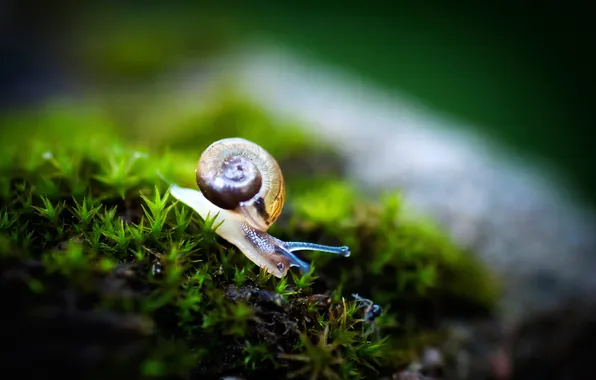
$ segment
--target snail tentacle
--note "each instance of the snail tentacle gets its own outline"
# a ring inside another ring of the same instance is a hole
[[[318,251],[336,254],[345,257],[350,257],[351,252],[348,246],[332,246],[306,242],[285,242],[284,245],[290,252],[302,250],[314,251]]]

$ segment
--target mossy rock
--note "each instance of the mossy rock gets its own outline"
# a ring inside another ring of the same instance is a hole
[[[107,111],[83,105],[52,105],[36,113],[15,114],[3,120],[0,192],[0,244],[4,309],[9,317],[2,326],[5,367],[13,367],[31,376],[76,374],[88,378],[220,378],[229,374],[250,378],[376,378],[394,373],[415,358],[421,347],[442,341],[441,322],[448,318],[490,313],[498,291],[485,269],[430,224],[402,217],[400,194],[390,194],[373,203],[342,179],[341,162],[331,149],[311,141],[297,127],[277,128],[266,114],[242,99],[224,97],[199,113],[170,120],[168,128],[127,129],[122,120]],[[281,280],[267,275],[216,234],[214,225],[171,197],[158,171],[184,186],[194,187],[194,168],[201,150],[218,138],[242,136],[265,146],[279,161],[287,176],[287,203],[282,217],[269,232],[280,239],[349,245],[353,254],[348,259],[319,252],[303,256],[314,264],[311,273],[294,273]],[[384,312],[371,323],[353,292],[372,299]],[[314,159],[334,163],[308,173],[302,168]]]

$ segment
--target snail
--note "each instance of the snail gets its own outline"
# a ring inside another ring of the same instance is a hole
[[[249,259],[257,265],[278,278],[283,278],[291,267],[297,267],[303,272],[310,272],[310,265],[296,256],[293,252],[301,250],[319,251],[331,253],[346,257],[351,256],[348,246],[332,246],[303,242],[285,242],[268,234],[267,230],[280,216],[285,201],[285,187],[283,175],[277,162],[269,153],[257,144],[241,138],[226,138],[213,143],[201,154],[196,171],[196,180],[199,190],[184,188],[171,184],[170,189],[172,196],[189,206],[204,219],[215,217],[216,233],[235,246]]]

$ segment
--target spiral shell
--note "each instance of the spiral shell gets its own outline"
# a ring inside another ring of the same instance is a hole
[[[285,193],[284,179],[279,165],[271,155],[261,147],[256,144],[241,138],[228,138],[214,142],[201,154],[196,172],[197,185],[205,197],[213,204],[223,209],[241,212],[246,216],[247,223],[257,230],[264,231],[277,220],[283,208]]]

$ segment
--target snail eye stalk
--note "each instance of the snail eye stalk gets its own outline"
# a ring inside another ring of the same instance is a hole
[[[310,265],[299,258],[292,252],[296,251],[320,251],[339,255],[345,257],[350,257],[350,251],[348,246],[331,246],[305,242],[284,242],[279,239],[272,237],[276,242],[276,252],[289,260],[290,266],[294,266],[299,267],[301,271],[306,273],[310,271],[311,267]]]
[[[291,252],[303,250],[312,251],[318,251],[330,253],[339,255],[345,257],[349,257],[351,253],[349,247],[345,246],[331,246],[312,243],[304,242],[284,242],[284,245],[287,250]]]

